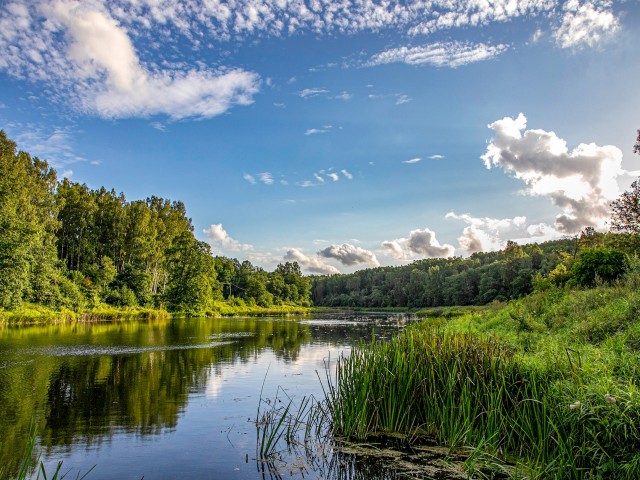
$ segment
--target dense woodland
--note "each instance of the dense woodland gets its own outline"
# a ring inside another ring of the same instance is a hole
[[[589,285],[595,281],[596,275],[602,280],[614,280],[624,272],[625,258],[623,252],[632,252],[636,250],[637,236],[628,234],[602,234],[586,228],[579,236],[565,239],[521,246],[509,241],[504,251],[476,253],[467,258],[431,259],[420,260],[406,266],[396,267],[382,267],[358,271],[352,274],[318,277],[314,278],[312,297],[315,305],[324,306],[375,307],[432,307],[456,305],[483,305],[491,302],[519,298],[532,292],[537,287],[542,289],[547,282],[558,284],[573,283],[581,285]],[[581,273],[586,263],[595,257],[595,262],[604,262],[602,266],[590,268],[588,273]],[[614,274],[608,274],[606,269],[610,269]]]
[[[453,305],[480,305],[522,297],[548,284],[589,286],[599,281],[612,282],[623,274],[630,254],[635,254],[640,247],[640,182],[636,182],[612,204],[611,231],[605,235],[588,227],[578,236],[543,243],[522,246],[510,241],[503,251],[473,254],[469,258],[423,259],[406,266],[369,269],[345,275],[304,278],[298,264],[286,262],[270,273],[250,263],[213,255],[209,245],[196,239],[183,203],[153,196],[145,200],[127,201],[124,194],[104,188],[93,190],[85,185],[57,179],[56,172],[46,162],[21,151],[0,130],[0,309],[14,309],[25,302],[78,311],[105,305],[156,307],[189,314],[201,314],[211,310],[214,302],[223,300],[233,305],[294,305],[344,307],[433,307]],[[640,154],[640,132],[635,152]]]
[[[95,190],[66,179],[59,182],[55,171],[46,162],[21,151],[0,130],[0,308],[13,309],[26,302],[74,310],[90,309],[100,305],[161,307],[171,311],[198,314],[206,312],[216,300],[226,300],[231,303],[266,306],[285,304],[309,305],[311,282],[303,276],[297,262],[280,264],[273,272],[267,272],[245,261],[213,256],[209,245],[195,238],[191,221],[182,202],[155,197],[128,202],[123,194],[103,187]]]
[[[402,267],[382,267],[358,271],[352,274],[314,277],[312,297],[315,305],[338,307],[433,307],[459,305],[479,305],[519,298],[529,294],[535,289],[542,290],[552,285],[562,286],[566,284],[589,287],[599,282],[612,283],[619,279],[627,268],[629,261],[640,251],[640,178],[611,204],[610,231],[605,234],[598,232],[592,227],[587,227],[578,235],[559,240],[521,246],[509,240],[503,251],[474,253],[468,258],[424,259]],[[640,155],[640,129],[632,152]]]

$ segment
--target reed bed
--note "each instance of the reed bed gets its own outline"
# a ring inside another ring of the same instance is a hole
[[[640,478],[640,399],[633,379],[623,380],[606,375],[593,375],[594,364],[584,365],[576,352],[566,348],[547,356],[545,360],[524,354],[512,345],[487,335],[453,332],[424,323],[411,326],[389,342],[374,341],[357,346],[348,358],[340,358],[333,377],[327,375],[326,400],[335,436],[345,439],[364,442],[376,435],[402,435],[408,444],[427,436],[455,451],[465,451],[469,458],[491,463],[514,478]]]

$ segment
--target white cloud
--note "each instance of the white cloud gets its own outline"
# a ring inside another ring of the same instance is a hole
[[[421,65],[425,64],[440,67],[456,68],[471,63],[490,59],[506,51],[508,46],[500,44],[495,46],[487,45],[482,43],[474,44],[463,42],[450,42],[446,43],[438,42],[432,44],[416,47],[399,47],[377,53],[366,62],[364,66],[374,66],[400,62],[412,65]]]
[[[209,118],[225,112],[234,105],[246,105],[252,103],[252,96],[259,91],[259,78],[257,74],[239,69],[223,69],[217,70],[180,68],[162,69],[143,64],[135,48],[126,26],[112,15],[107,5],[99,2],[81,2],[74,0],[44,0],[19,9],[9,8],[0,14],[0,69],[5,69],[9,74],[54,86],[58,100],[71,104],[76,110],[108,118],[135,117],[165,114],[176,120],[188,117]]]
[[[323,134],[328,132],[333,128],[332,125],[324,125],[323,127],[319,128],[312,128],[305,131],[305,135],[309,136],[312,135]]]
[[[408,95],[404,94],[399,94],[395,104],[398,105],[400,105],[408,103],[412,101],[412,100]]]
[[[329,91],[323,88],[308,88],[297,92],[297,95],[304,99],[313,97],[317,96],[321,94],[329,93]]]
[[[153,128],[162,132],[166,132],[167,131],[166,127],[163,123],[159,122],[155,121],[157,122],[152,122],[151,125]]]
[[[324,178],[319,175],[318,173],[314,173],[314,178],[320,183],[325,183],[325,182]]]
[[[274,182],[273,175],[269,172],[261,172],[263,173],[258,173],[257,175],[260,181],[266,185],[272,185]]]
[[[347,101],[352,99],[353,98],[353,94],[343,91],[343,92],[339,94],[332,97],[334,99]]]
[[[570,152],[565,141],[552,132],[537,129],[526,130],[527,118],[522,113],[515,119],[508,116],[489,125],[495,132],[495,135],[482,158],[487,168],[500,167],[525,183],[527,194],[547,197],[564,212],[556,217],[555,228],[564,233],[576,232],[587,226],[602,227],[610,214],[609,204],[620,194],[616,179],[624,173],[621,167],[622,153],[620,149],[614,146],[598,146],[594,143],[579,145]]]
[[[408,260],[427,257],[428,258],[450,257],[454,255],[455,248],[452,245],[446,244],[441,245],[436,238],[435,232],[426,228],[423,230],[415,230],[411,231],[408,238],[399,238],[394,240],[384,241],[382,244],[388,254],[397,259]]]
[[[439,154],[435,154],[428,157],[430,159],[437,160],[446,158],[444,157],[446,156]]]
[[[23,0],[3,3],[0,9],[0,69],[13,76],[48,85],[53,93],[46,95],[84,112],[110,118],[163,114],[175,119],[191,117],[208,118],[225,112],[234,106],[249,104],[259,89],[259,75],[236,68],[211,69],[202,62],[179,56],[184,47],[197,51],[226,43],[270,37],[284,37],[304,34],[327,35],[346,33],[392,31],[405,35],[431,35],[438,31],[486,26],[496,22],[507,22],[519,17],[536,18],[551,25],[559,25],[554,35],[559,46],[592,45],[620,28],[608,1],[597,0],[568,0],[562,10],[558,0],[494,1],[440,0],[409,2],[392,2],[388,0],[328,1],[304,0],[236,0],[229,2],[218,0]],[[409,63],[453,67],[494,57],[507,48],[503,45],[442,42],[429,45],[396,48],[376,54],[369,63],[376,64],[400,61]],[[304,98],[330,92],[322,87],[299,91]],[[347,100],[351,93],[344,92],[333,97]],[[159,49],[159,35],[165,48]],[[297,80],[291,76],[289,85]]]
[[[335,274],[340,273],[338,269],[331,265],[325,263],[319,258],[317,256],[313,257],[308,256],[298,249],[293,248],[288,250],[283,258],[283,260],[292,262],[295,261],[303,268],[312,273],[328,275],[329,274]]]
[[[333,258],[341,262],[343,265],[350,266],[362,264],[369,265],[373,267],[376,267],[380,265],[374,253],[370,251],[352,245],[347,243],[340,245],[332,245],[318,252],[318,255],[325,258]]]
[[[610,2],[587,1],[581,4],[578,0],[569,0],[564,7],[565,12],[560,26],[554,33],[557,44],[563,48],[569,48],[587,45],[592,46],[615,33],[619,28],[618,20],[610,10]]]
[[[534,44],[535,43],[539,42],[542,37],[544,36],[544,32],[540,29],[538,27],[532,36],[531,40]]]
[[[487,25],[493,22],[505,22],[521,16],[556,15],[557,0],[499,1],[485,2],[462,0],[442,0],[407,2],[393,2],[388,0],[350,1],[345,0],[323,1],[273,0],[269,1],[241,0],[226,2],[215,0],[192,2],[184,0],[146,0],[123,2],[112,0],[118,8],[112,7],[121,21],[137,25],[142,29],[150,29],[157,25],[171,24],[175,30],[188,38],[198,39],[204,32],[218,40],[240,39],[250,36],[274,36],[278,37],[308,32],[319,34],[350,33],[394,28],[411,35],[425,35],[448,29]]]
[[[333,172],[330,172],[326,174],[329,178],[333,180],[334,182],[339,180],[339,176],[337,173]]]
[[[465,222],[468,226],[464,228],[463,233],[458,239],[461,248],[468,254],[483,251],[496,251],[504,248],[507,240],[511,240],[521,243],[541,242],[552,239],[559,238],[562,234],[549,225],[543,224],[529,225],[525,216],[499,219],[487,217],[474,217],[469,214],[460,215],[450,211],[445,217]]]
[[[342,169],[341,172],[348,180],[352,180],[353,179],[353,175],[348,171],[346,169]]]
[[[211,224],[209,228],[202,231],[206,236],[208,242],[213,248],[220,247],[223,249],[234,251],[250,251],[254,248],[249,244],[243,244],[232,238],[221,225],[223,224]]]
[[[409,160],[402,161],[402,163],[409,164],[415,164],[421,161],[422,159],[417,157]]]
[[[242,178],[251,184],[256,184],[256,180],[254,176],[245,173]]]
[[[28,151],[31,155],[36,156],[46,161],[55,168],[87,160],[86,158],[75,153],[74,142],[73,137],[77,134],[72,127],[68,126],[62,127],[54,127],[50,130],[44,129],[32,124],[27,124],[13,123],[5,127],[13,137],[21,150]]]

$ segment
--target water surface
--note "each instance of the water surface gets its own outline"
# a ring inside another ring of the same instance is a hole
[[[95,466],[88,479],[137,479],[194,478],[251,479],[275,477],[324,478],[372,478],[371,463],[362,464],[356,459],[329,475],[326,465],[315,465],[307,458],[290,458],[288,471],[262,472],[256,461],[256,433],[254,422],[263,384],[262,398],[275,398],[279,387],[296,401],[307,395],[322,395],[317,371],[324,377],[324,367],[341,353],[348,354],[353,341],[370,340],[373,328],[378,337],[388,337],[404,326],[407,317],[381,314],[363,316],[327,315],[294,319],[255,318],[158,320],[13,327],[0,328],[0,465],[13,469],[25,445],[31,423],[35,421],[39,433],[38,444],[48,472],[61,460],[71,479]]]

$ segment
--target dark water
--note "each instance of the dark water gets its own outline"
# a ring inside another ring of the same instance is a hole
[[[195,478],[230,479],[285,478],[372,478],[378,474],[388,479],[393,475],[370,463],[352,459],[315,464],[312,457],[289,458],[288,465],[275,472],[263,471],[256,460],[256,431],[254,422],[264,379],[263,398],[275,398],[279,387],[296,401],[309,394],[322,395],[317,372],[324,376],[326,361],[334,361],[340,352],[347,354],[354,341],[371,338],[373,328],[377,336],[388,337],[402,328],[408,319],[395,315],[323,316],[297,319],[187,319],[14,327],[0,330],[0,464],[10,473],[20,458],[32,423],[37,424],[39,452],[49,473],[61,459],[69,479],[94,467],[87,479],[141,479]]]

